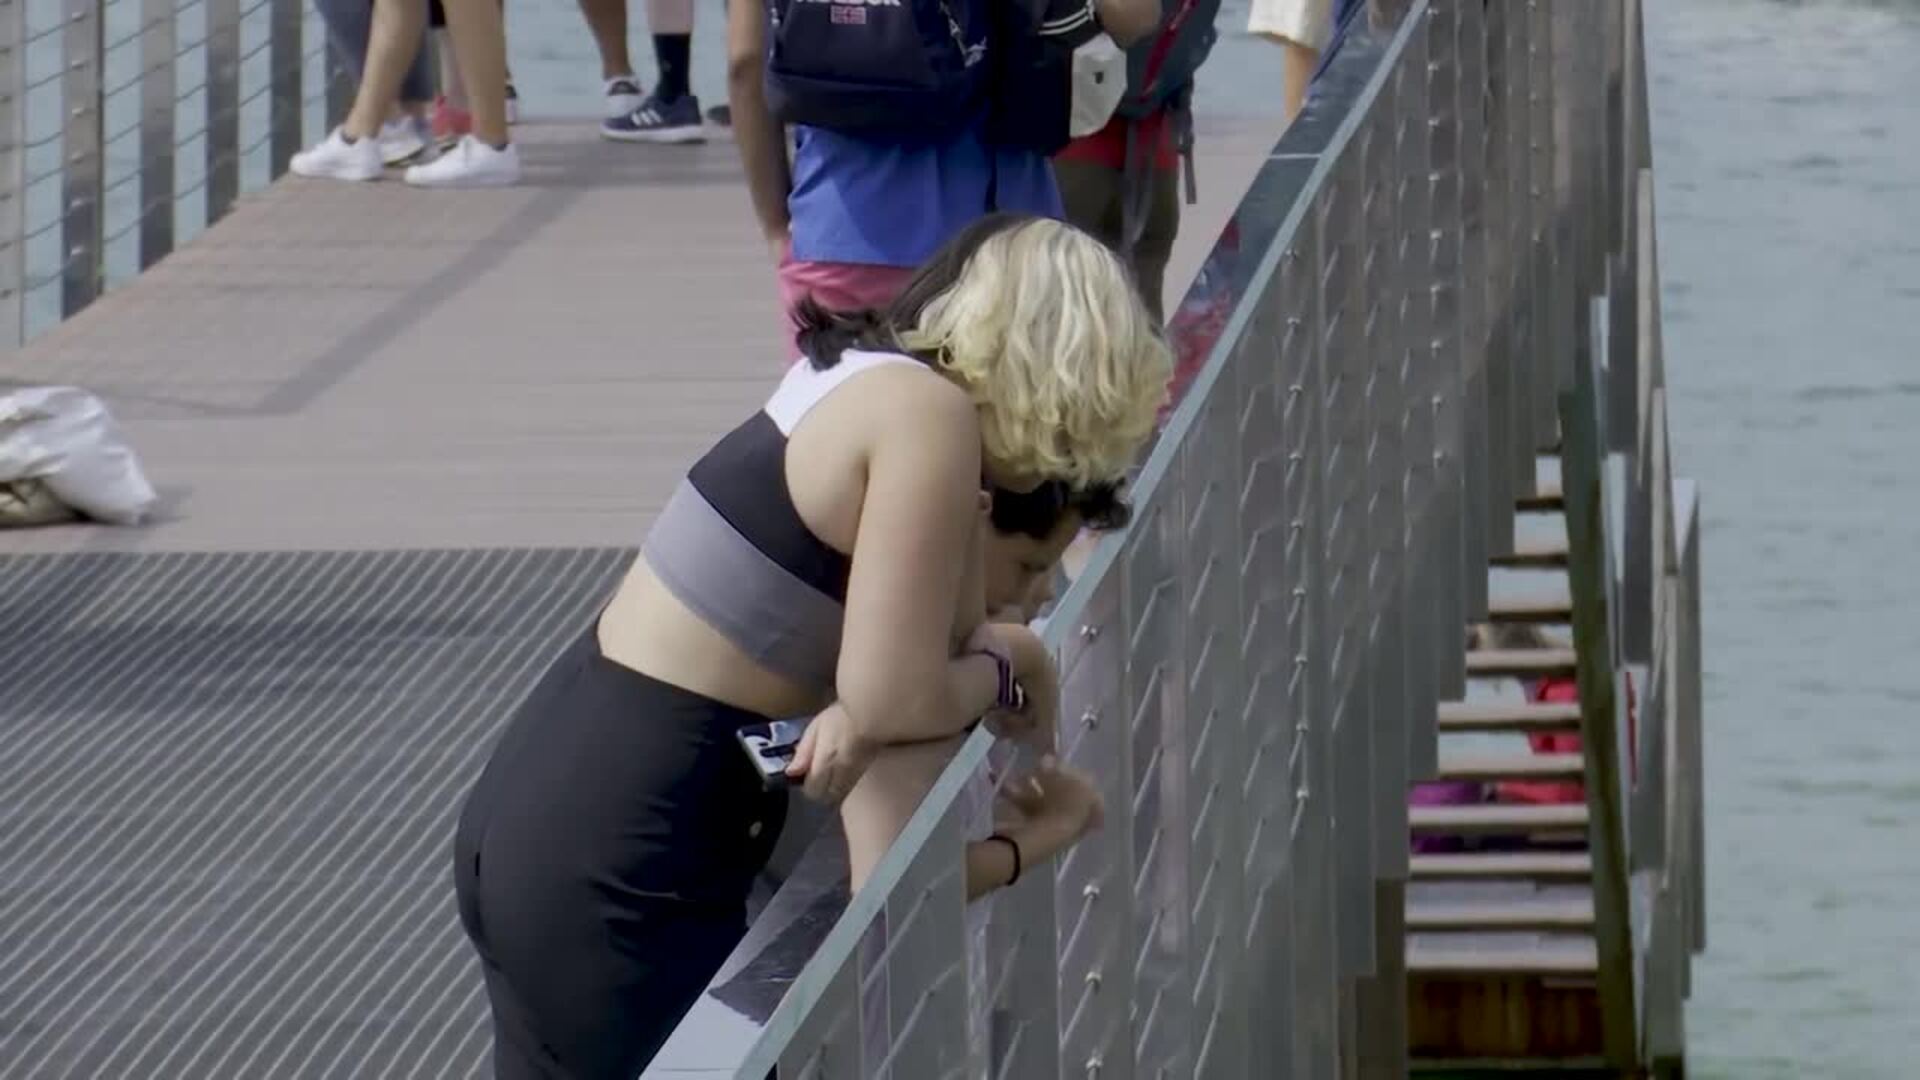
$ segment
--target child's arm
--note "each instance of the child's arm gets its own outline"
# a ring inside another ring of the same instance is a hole
[[[1003,794],[1021,813],[1021,821],[998,831],[993,838],[968,844],[966,855],[966,883],[969,902],[1007,885],[1053,858],[1100,824],[1104,812],[1101,798],[1090,778],[1076,770],[1061,768],[1051,756],[1035,772],[1014,781]]]

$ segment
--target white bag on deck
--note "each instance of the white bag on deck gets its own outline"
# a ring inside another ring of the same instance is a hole
[[[107,409],[95,395],[73,387],[31,387],[0,394],[0,483],[38,479],[55,498],[92,519],[118,524],[137,524],[152,507],[157,497]]]

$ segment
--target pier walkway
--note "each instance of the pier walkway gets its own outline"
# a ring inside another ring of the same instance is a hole
[[[1285,132],[1265,105],[1200,111],[1201,205],[1187,208],[1166,299],[1184,390],[1134,482],[1135,524],[1101,542],[1047,623],[1063,676],[1062,754],[1100,779],[1110,812],[1100,833],[994,900],[982,939],[969,938],[957,866],[970,821],[956,796],[991,749],[984,731],[968,741],[860,895],[847,897],[833,829],[814,840],[647,1076],[653,1080],[968,1080],[1372,1078],[1482,1070],[1680,1076],[1691,956],[1703,947],[1698,494],[1669,462],[1639,0],[1370,0],[1371,19],[1326,68],[1317,101]],[[152,0],[69,0],[57,18],[0,0],[0,335],[17,336],[51,295],[61,317],[0,358],[0,385],[79,384],[107,399],[163,498],[157,520],[140,528],[54,527],[0,533],[0,1078],[478,1077],[488,1074],[486,1012],[447,882],[452,815],[499,722],[601,600],[685,463],[762,399],[785,363],[774,280],[728,145],[647,149],[601,143],[585,118],[524,124],[525,186],[461,194],[267,179],[337,108],[302,0]],[[1579,781],[1578,802],[1407,808],[1409,784]],[[1476,623],[1538,630],[1525,649],[1462,648]],[[1515,680],[1570,680],[1577,701],[1522,701]],[[969,1039],[967,994],[982,994],[993,1037]],[[1536,754],[1522,734],[1579,738]],[[192,100],[205,125],[174,123]]]

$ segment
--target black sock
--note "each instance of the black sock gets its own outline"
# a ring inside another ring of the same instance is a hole
[[[659,74],[656,90],[658,97],[665,103],[674,102],[689,92],[690,34],[654,34],[653,43]]]

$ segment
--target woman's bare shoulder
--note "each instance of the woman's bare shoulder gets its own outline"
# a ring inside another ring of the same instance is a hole
[[[886,364],[862,375],[845,386],[848,402],[874,421],[874,430],[883,432],[918,431],[929,435],[948,433],[978,438],[979,425],[976,406],[964,389],[929,368],[916,364]]]

